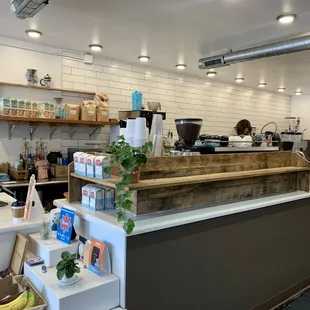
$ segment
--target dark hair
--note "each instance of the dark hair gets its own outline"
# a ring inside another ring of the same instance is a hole
[[[236,127],[236,131],[238,135],[247,134],[251,134],[252,130],[252,128],[251,124],[248,120],[244,119],[242,120],[241,120],[237,123]]]

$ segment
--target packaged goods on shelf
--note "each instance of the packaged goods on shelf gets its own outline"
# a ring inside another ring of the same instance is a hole
[[[95,178],[99,179],[103,179],[110,178],[110,174],[106,174],[104,171],[105,168],[110,166],[110,157],[108,156],[96,156],[95,161]]]
[[[114,189],[113,189],[103,186],[96,184],[88,184],[83,187],[82,188],[82,202],[81,202],[83,207],[88,208],[95,211],[110,210],[114,209],[115,205],[114,201],[115,197],[115,193]]]
[[[109,110],[105,108],[97,107],[97,109],[96,118],[98,122],[108,122],[109,120]]]
[[[30,118],[32,115],[32,105],[31,101],[26,101],[25,104],[25,108],[24,115],[26,118]]]
[[[104,209],[104,201],[105,193],[104,189],[99,186],[91,186],[89,190],[90,199],[89,200],[89,208],[96,211],[100,211]]]
[[[88,154],[84,153],[82,153],[78,156],[79,160],[79,171],[78,173],[83,176],[86,176],[87,172],[87,163],[86,161]]]
[[[10,114],[10,98],[0,98],[0,114],[4,116],[9,116]]]
[[[44,118],[46,119],[50,118],[49,114],[50,110],[50,104],[47,102],[42,102],[38,104],[39,109],[38,114],[40,118]]]
[[[49,103],[49,118],[51,119],[55,119],[55,104],[53,103]]]
[[[80,118],[80,108],[81,108],[79,104],[67,104],[66,103],[65,108],[66,119],[73,120],[79,120]]]
[[[83,101],[83,105],[81,107],[81,120],[86,121],[96,121],[96,106],[95,101]]]
[[[80,174],[80,165],[79,156],[84,152],[76,152],[73,154],[74,162],[74,172],[78,174]]]
[[[39,116],[39,106],[37,102],[31,102],[32,107],[31,112],[31,117],[34,118],[38,118]]]
[[[25,101],[21,100],[18,100],[18,111],[17,116],[20,117],[24,117],[25,115]]]
[[[11,99],[10,110],[10,116],[17,117],[18,115],[18,100],[16,99]]]
[[[87,164],[87,168],[86,175],[89,177],[93,177],[94,179],[95,175],[95,160],[96,156],[94,155],[88,155],[86,160]]]

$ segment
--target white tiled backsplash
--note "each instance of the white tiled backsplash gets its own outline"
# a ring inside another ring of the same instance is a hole
[[[65,56],[58,56],[61,69],[61,86],[65,88],[90,91],[104,91],[109,94],[110,104],[110,118],[117,118],[119,110],[131,110],[131,93],[135,90],[143,92],[144,101],[153,100],[162,102],[162,110],[167,113],[167,118],[164,123],[165,135],[170,128],[176,134],[174,119],[185,117],[198,117],[203,119],[202,133],[229,135],[238,120],[247,117],[259,132],[263,125],[274,120],[278,125],[278,131],[284,130],[286,123],[283,117],[290,116],[291,98],[280,94],[271,93],[258,89],[248,88],[233,84],[227,84],[208,79],[201,79],[160,71],[155,69],[107,59],[95,58],[93,65],[87,65],[82,62],[82,55],[73,54],[64,52]],[[65,154],[69,146],[83,146],[88,142],[101,143],[107,146],[109,138],[109,128],[105,127],[98,131],[91,139],[88,134],[89,129],[81,127],[71,140],[69,134],[69,127],[58,128],[52,141],[49,141],[49,126],[40,126],[35,133],[32,145],[40,138],[48,140],[50,146],[48,150],[60,150]],[[18,155],[22,150],[22,138],[29,136],[28,127],[24,125],[18,125],[14,132],[12,141],[8,141],[8,127],[6,123],[0,123],[0,162],[8,159],[14,161],[18,159]],[[64,102],[72,102],[81,101],[81,98],[64,95]],[[40,53],[36,53],[35,58],[40,57]]]

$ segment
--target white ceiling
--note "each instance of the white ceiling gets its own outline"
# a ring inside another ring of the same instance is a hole
[[[310,0],[304,0],[114,0],[50,0],[50,4],[33,19],[19,20],[13,17],[9,10],[9,0],[2,0],[0,4],[0,35],[34,42],[25,35],[25,30],[31,28],[39,30],[44,34],[37,42],[48,45],[76,51],[89,52],[88,45],[92,43],[101,43],[104,47],[101,56],[135,63],[139,63],[137,57],[142,54],[148,54],[151,58],[148,66],[176,72],[175,64],[182,62],[187,64],[186,73],[207,79],[205,70],[198,69],[198,59],[213,54],[267,43],[306,34],[310,31]],[[279,86],[286,87],[286,93],[290,95],[299,87],[306,93],[310,93],[310,51],[283,56],[243,63],[217,69],[218,74],[215,79],[228,82],[234,82],[234,78],[238,75],[245,77],[244,85],[255,87],[260,80],[267,83],[266,90],[275,91]],[[293,25],[281,26],[276,20],[277,15],[291,11],[299,16]]]

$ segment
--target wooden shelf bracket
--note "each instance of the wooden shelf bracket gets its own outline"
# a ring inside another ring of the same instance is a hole
[[[9,123],[9,133],[8,131],[9,135],[9,140],[11,140],[13,132],[16,126],[16,124]]]
[[[51,141],[54,134],[57,129],[57,126],[54,126],[50,125],[49,129],[50,127],[50,139]]]
[[[69,132],[70,136],[71,140],[72,139],[74,135],[77,131],[79,128],[78,126],[70,126],[70,134]]]
[[[98,127],[94,129],[89,132],[89,136],[90,138],[98,131],[99,127]]]
[[[37,126],[31,125],[29,125],[30,140],[32,141],[33,140],[33,136],[37,128]]]

